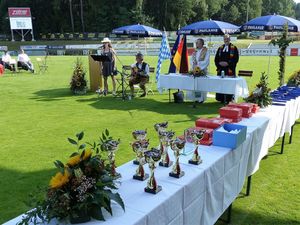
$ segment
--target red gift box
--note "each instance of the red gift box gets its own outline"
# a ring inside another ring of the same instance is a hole
[[[242,117],[242,112],[243,112],[241,108],[229,107],[223,107],[219,109],[219,111],[220,117],[225,118],[229,118],[235,120],[236,120]]]
[[[260,108],[257,104],[253,104],[252,113],[257,113],[258,112]]]
[[[230,103],[226,106],[231,107],[233,107],[242,109],[242,117],[246,118],[250,118],[252,115],[252,111],[253,105],[252,105],[245,103],[239,103],[241,104],[234,103]]]
[[[215,129],[223,125],[224,123],[225,122],[221,120],[217,120],[214,118],[209,118],[211,119],[205,118],[200,118],[195,121],[195,123],[196,127],[200,127],[207,128]]]
[[[210,119],[213,120],[218,120],[223,122],[223,124],[222,125],[226,123],[232,123],[233,122],[232,119],[226,118],[217,117],[215,118]]]
[[[231,118],[232,123],[237,123],[241,121],[242,119],[242,117],[238,117],[240,118],[232,119]],[[223,118],[226,119],[228,118]],[[221,116],[221,118],[222,118],[222,117]]]

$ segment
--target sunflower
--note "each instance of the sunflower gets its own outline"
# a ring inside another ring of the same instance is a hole
[[[83,157],[83,160],[85,160],[89,158],[92,154],[92,150],[91,149],[87,149],[87,151],[86,149]]]
[[[66,168],[63,175],[61,172],[58,172],[55,176],[51,178],[49,185],[52,188],[59,188],[63,186],[64,185],[69,182],[69,179],[70,175]]]
[[[201,70],[199,66],[196,66],[194,69],[194,74],[200,74]]]
[[[78,82],[77,81],[76,86],[80,87],[81,86],[81,82]]]
[[[81,158],[80,160],[80,154],[79,154],[77,155],[76,155],[72,157],[70,157],[69,161],[66,163],[70,166],[74,166],[76,165],[80,162]]]
[[[70,157],[69,162],[68,160],[67,165],[72,166],[74,166],[78,164],[81,160],[81,155],[79,154],[77,155],[76,155],[72,157]],[[92,150],[90,149],[86,149],[88,150],[84,150],[84,154],[82,158],[82,160],[86,160],[87,159],[92,155]]]

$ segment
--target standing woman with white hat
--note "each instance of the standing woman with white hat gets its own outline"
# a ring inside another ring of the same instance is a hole
[[[106,95],[107,95],[108,91],[108,84],[107,80],[110,75],[112,79],[113,90],[112,93],[114,96],[116,93],[116,82],[114,73],[115,69],[116,59],[116,53],[114,49],[112,48],[111,41],[109,38],[105,37],[102,41],[103,44],[102,49],[102,55],[106,55],[107,56],[109,60],[102,63],[102,74],[104,78],[104,90],[103,94]]]

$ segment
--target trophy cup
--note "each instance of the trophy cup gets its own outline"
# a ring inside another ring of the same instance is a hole
[[[156,194],[163,189],[162,188],[162,187],[158,185],[154,176],[154,170],[156,167],[156,162],[160,160],[161,156],[161,154],[160,150],[156,148],[152,148],[151,150],[147,151],[144,153],[146,161],[149,165],[149,166],[151,173],[147,183],[147,187],[144,188],[144,191],[149,193]]]
[[[205,131],[206,130],[202,129],[200,130],[195,130],[191,132],[191,134],[193,142],[194,143],[196,147],[194,151],[192,159],[189,160],[189,163],[194,165],[198,165],[202,163],[202,161],[199,155],[198,150],[200,140],[203,138]]]
[[[149,141],[147,140],[140,140],[138,141],[137,141],[132,144],[133,148],[136,153],[137,159],[139,163],[137,170],[135,175],[133,175],[133,179],[139,180],[142,181],[146,180],[149,176],[147,173],[145,173],[143,166],[145,163],[144,156],[145,150],[146,152],[149,144]]]
[[[108,157],[110,164],[111,168],[111,175],[116,178],[120,178],[121,176],[121,174],[116,172],[115,159],[115,153],[118,149],[118,146],[120,142],[115,140],[109,140],[104,143],[103,142],[103,147],[108,153]]]
[[[132,134],[135,140],[139,141],[141,140],[145,140],[145,139],[147,135],[147,130],[136,130],[132,132]],[[139,165],[139,161],[138,154],[140,154],[136,151],[134,143],[132,145],[133,150],[136,154],[136,158],[133,162],[133,164],[138,165]]]
[[[180,167],[179,160],[180,151],[184,148],[185,144],[185,141],[178,138],[175,138],[177,139],[171,141],[171,148],[174,152],[174,153],[176,160],[176,161],[173,166],[172,170],[169,174],[169,176],[177,178],[184,176],[184,171],[182,171]]]
[[[168,127],[168,122],[164,122],[160,123],[156,123],[154,126],[155,130],[159,133],[159,131],[166,131],[166,130]]]
[[[159,137],[161,145],[160,144],[161,152],[161,160],[159,163],[160,166],[166,167],[170,167],[173,163],[170,159],[168,153],[168,147],[170,146],[170,142],[173,137],[175,133],[172,131],[159,131]]]

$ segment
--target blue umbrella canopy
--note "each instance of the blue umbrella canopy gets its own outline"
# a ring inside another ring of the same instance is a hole
[[[300,21],[297,20],[292,18],[279,15],[266,15],[268,16],[263,16],[255,18],[242,25],[241,30],[244,31],[282,31],[284,26],[287,22],[288,26],[288,30],[291,32],[299,32],[300,30]]]
[[[186,26],[177,31],[178,34],[193,35],[221,35],[228,34],[239,33],[239,27],[235,25],[228,23],[220,21],[212,20],[208,20],[204,21],[200,21]]]
[[[160,37],[162,36],[162,32],[161,31],[151,27],[139,24],[133,24],[135,25],[130,25],[121,27],[114,29],[113,29],[112,33],[118,35],[128,35],[144,37]]]

